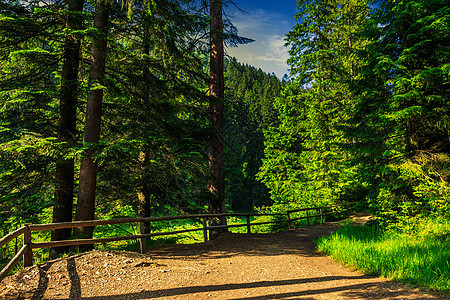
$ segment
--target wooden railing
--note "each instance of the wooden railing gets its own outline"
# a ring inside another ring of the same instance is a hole
[[[308,226],[310,223],[310,219],[320,217],[320,222],[323,223],[325,215],[335,214],[335,207],[317,207],[313,208],[309,208],[290,210],[285,213],[271,214],[241,213],[205,214],[174,216],[138,218],[131,218],[104,220],[77,221],[60,223],[42,224],[26,224],[22,227],[12,232],[0,239],[0,248],[7,244],[14,239],[23,235],[23,246],[9,262],[0,272],[0,281],[3,280],[16,264],[22,259],[24,268],[33,264],[33,249],[84,245],[134,239],[139,239],[141,252],[145,253],[146,249],[145,239],[149,237],[172,235],[197,231],[203,231],[203,236],[205,243],[208,239],[208,231],[219,229],[224,229],[240,227],[247,227],[247,233],[251,233],[251,226],[281,223],[287,223],[289,229],[292,229],[294,222],[303,219],[307,219]],[[32,243],[31,233],[35,232],[68,228],[76,228],[106,225],[122,224],[125,223],[139,223],[139,235],[133,235],[102,238],[65,240]],[[202,220],[202,227],[196,228],[166,232],[144,233],[144,223],[152,222],[176,220],[184,220],[182,219]],[[213,218],[222,218],[224,217],[246,217],[246,222],[242,224],[207,226],[207,220]],[[251,222],[251,218],[257,216],[277,216],[281,219],[271,221],[261,222]],[[291,214],[299,212],[306,212],[306,216],[292,218]],[[315,214],[309,215],[310,211],[315,211]]]
[[[295,221],[303,219],[307,219],[308,226],[309,224],[310,226],[310,218],[320,217],[320,223],[323,223],[324,219],[323,217],[326,215],[330,215],[335,214],[335,211],[327,212],[324,213],[324,210],[331,209],[335,208],[333,207],[316,207],[314,208],[307,208],[291,210],[288,210],[286,214],[287,216],[288,228],[291,229],[291,223]],[[303,210],[306,214],[306,216],[298,217],[293,219],[289,216],[293,213],[299,212],[303,212]],[[312,215],[309,214],[310,211],[316,211],[316,214]]]

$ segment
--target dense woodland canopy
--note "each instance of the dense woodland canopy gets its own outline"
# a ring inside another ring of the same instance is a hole
[[[54,210],[69,206],[69,217],[78,216],[78,208],[74,204],[79,193],[78,182],[81,161],[92,155],[98,168],[96,195],[96,210],[99,215],[119,213],[120,208],[130,204],[136,211],[146,210],[163,211],[166,206],[178,210],[196,210],[204,196],[205,166],[204,152],[209,130],[207,124],[207,76],[203,69],[207,48],[203,37],[207,32],[207,22],[203,14],[190,14],[191,7],[182,7],[177,1],[162,1],[157,3],[135,2],[128,12],[119,2],[108,3],[109,20],[104,28],[99,28],[95,8],[88,3],[84,3],[84,10],[77,11],[61,2],[46,4],[37,0],[20,3],[8,1],[1,4],[1,54],[2,58],[1,97],[2,101],[1,170],[2,222],[6,231],[22,222],[39,222]],[[89,97],[99,91],[103,93],[100,139],[86,140],[86,128]],[[107,48],[96,50],[104,55],[103,77],[97,79],[90,59],[94,46]],[[67,76],[67,64],[72,64],[72,75]],[[69,197],[69,204],[60,202],[65,194]],[[62,174],[69,174],[67,182],[61,182]],[[57,221],[54,215],[45,221]],[[59,165],[65,163],[67,168],[58,169]]]
[[[250,210],[256,207],[271,204],[270,197],[264,184],[256,180],[256,175],[261,167],[264,154],[264,130],[277,123],[277,112],[273,105],[273,99],[281,96],[281,92],[284,85],[274,74],[266,74],[262,70],[246,65],[241,65],[235,59],[227,62],[225,69],[226,96],[225,123],[225,143],[226,193],[228,206],[234,210]]]
[[[3,234],[25,222],[54,222],[79,219],[81,182],[80,167],[90,155],[98,170],[95,191],[95,217],[112,217],[138,214],[143,216],[204,211],[210,197],[207,187],[208,179],[208,164],[207,160],[209,136],[216,134],[208,121],[208,50],[209,21],[206,13],[208,8],[203,1],[178,1],[134,2],[134,6],[126,7],[127,3],[105,2],[108,7],[99,9],[92,3],[81,1],[23,2],[7,1],[1,3],[1,45],[2,75],[0,83],[2,104],[1,167],[1,218]],[[258,99],[257,93],[264,95],[265,106],[271,102],[271,94],[280,95],[280,84],[277,78],[234,61],[227,66],[227,72],[239,69],[246,69],[247,84],[239,87],[242,97],[231,89],[226,89],[231,98],[226,107],[234,107],[245,98]],[[225,18],[224,27],[225,42],[228,46],[252,41],[238,36],[236,28]],[[101,129],[88,124],[88,113],[101,105]],[[227,126],[226,135],[230,137],[242,123],[258,127],[256,119],[238,120]],[[105,65],[101,75],[92,65],[95,60],[94,50],[100,52]],[[228,167],[230,173],[245,167],[245,157],[240,157],[237,165]],[[101,90],[102,102],[96,105],[88,104]],[[256,173],[260,159],[252,158],[252,174]],[[245,203],[250,191],[238,198],[234,203]],[[101,28],[99,16],[102,11],[108,13]],[[258,134],[259,153],[261,157],[262,134]],[[249,119],[250,112],[242,108],[240,113]],[[243,176],[253,185],[258,185],[251,176]],[[250,128],[239,133],[241,141],[244,134],[250,135]],[[233,145],[233,151],[242,151],[243,145]],[[264,81],[257,90],[251,82]],[[56,238],[68,237],[71,232],[67,232]],[[227,73],[227,79],[230,83],[238,79],[229,77]],[[256,102],[251,110],[260,111]]]
[[[331,0],[298,0],[297,25],[285,36],[290,52],[290,77],[283,80],[228,57],[225,62],[225,94],[222,100],[209,95],[209,15],[206,1],[168,0],[123,2],[119,1],[21,1],[3,0],[0,7],[0,236],[26,222],[53,222],[90,217],[151,216],[206,211],[211,195],[208,190],[208,139],[219,134],[209,123],[208,105],[214,101],[224,106],[224,129],[220,136],[224,140],[225,203],[228,210],[251,210],[263,206],[275,212],[292,208],[358,202],[358,208],[375,214],[383,225],[398,224],[413,226],[425,218],[450,218],[450,114],[450,6],[447,0],[399,0],[395,1]],[[225,44],[246,43],[229,21],[225,19]],[[82,201],[89,192],[95,200],[90,208]],[[55,233],[54,239],[66,238],[72,232]],[[86,178],[93,178],[94,188],[85,185]],[[85,173],[83,166],[87,166],[95,173]]]
[[[384,225],[394,224],[413,225],[427,217],[449,217],[449,108],[450,7],[448,1],[440,0],[371,1],[335,0],[298,1],[297,25],[287,35],[287,42],[290,46],[291,81],[284,90],[284,98],[275,98],[274,105],[279,112],[279,124],[265,131],[265,160],[258,176],[269,188],[277,209],[283,209],[287,206],[342,203],[357,201],[361,207],[377,215]]]

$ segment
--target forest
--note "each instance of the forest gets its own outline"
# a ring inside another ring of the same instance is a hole
[[[373,215],[376,228],[420,236],[425,231],[449,244],[450,229],[450,6],[447,0],[297,0],[296,24],[284,39],[290,55],[288,62],[290,75],[282,78],[224,55],[224,48],[253,42],[251,37],[243,37],[223,11],[236,3],[231,1],[179,0],[137,0],[133,1],[85,0],[22,1],[2,0],[0,4],[0,237],[27,223],[46,223],[137,216],[158,216],[231,211],[255,211],[284,212],[290,209],[352,203],[355,210]],[[92,228],[77,232],[65,229],[54,230],[51,240],[62,240],[77,236],[93,236]]]

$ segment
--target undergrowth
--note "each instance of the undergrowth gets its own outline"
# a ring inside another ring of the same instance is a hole
[[[450,293],[450,221],[441,220],[439,221],[429,221],[423,224],[422,228],[413,233],[406,233],[390,230],[382,230],[376,227],[362,226],[345,226],[329,236],[321,237],[316,241],[319,251],[326,253],[338,261],[358,269],[366,274],[380,276],[416,285],[420,285],[432,290]]]

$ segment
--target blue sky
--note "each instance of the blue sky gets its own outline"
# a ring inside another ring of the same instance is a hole
[[[285,63],[288,57],[288,50],[284,45],[285,34],[291,30],[295,24],[296,0],[236,0],[235,2],[239,7],[247,12],[247,14],[240,12],[231,5],[225,9],[226,14],[229,15],[232,22],[238,29],[241,36],[252,38],[255,42],[235,48],[227,48],[226,50],[228,55],[236,57],[242,63],[247,63],[270,73],[274,72],[279,78],[288,73],[288,67]]]

